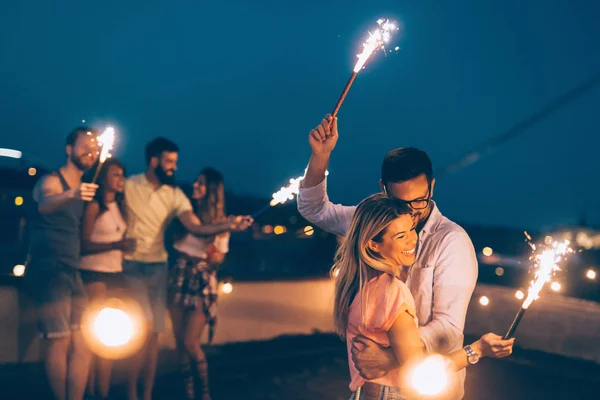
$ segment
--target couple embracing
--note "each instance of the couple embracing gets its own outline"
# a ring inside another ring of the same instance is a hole
[[[452,372],[450,386],[443,394],[443,399],[461,399],[464,394],[465,368],[484,357],[502,358],[511,354],[514,339],[503,340],[501,336],[489,333],[465,347],[463,332],[468,305],[476,283],[478,272],[476,255],[470,238],[460,226],[443,216],[432,199],[435,185],[432,164],[425,151],[409,147],[394,149],[386,154],[382,165],[380,185],[382,192],[368,197],[357,206],[346,206],[331,203],[327,195],[325,175],[331,153],[338,139],[337,120],[328,115],[308,136],[312,154],[298,196],[298,209],[306,219],[325,230],[345,237],[335,256],[334,330],[347,342],[351,382],[352,399],[400,400],[419,397],[407,382],[410,366],[424,358],[425,354],[438,353],[444,355]]]

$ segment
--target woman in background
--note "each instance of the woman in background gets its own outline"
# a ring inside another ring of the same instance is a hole
[[[180,355],[187,399],[210,400],[207,362],[201,346],[201,341],[205,327],[208,325],[209,331],[208,338],[210,343],[213,339],[216,320],[216,305],[218,289],[217,270],[224,260],[226,254],[229,250],[229,231],[213,237],[198,237],[188,233],[174,242],[174,248],[177,254],[171,272],[169,287],[169,307],[178,348]],[[223,177],[221,173],[212,168],[204,168],[193,186],[192,203],[196,214],[203,224],[214,224],[226,221]]]
[[[91,305],[107,298],[109,292],[121,287],[121,279],[123,252],[132,252],[135,248],[135,240],[123,238],[126,230],[126,214],[124,194],[125,168],[121,162],[111,157],[100,168],[97,181],[99,186],[93,201],[87,204],[84,214],[82,226],[82,257],[80,263],[80,271]],[[88,396],[103,399],[108,397],[112,364],[110,360],[94,357],[90,365],[90,372],[88,378]]]

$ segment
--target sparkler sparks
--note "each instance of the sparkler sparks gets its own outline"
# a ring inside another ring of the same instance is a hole
[[[273,193],[272,197],[273,197],[270,203],[271,206],[275,206],[279,204],[283,204],[289,200],[294,200],[294,195],[298,194],[300,181],[305,177],[303,176],[300,177],[289,179],[289,185],[283,187],[277,192]]]
[[[357,55],[358,59],[354,67],[353,72],[350,77],[331,115],[335,118],[353,82],[357,75],[369,59],[377,50],[381,50],[385,55],[386,51],[385,45],[391,40],[393,31],[394,32],[400,29],[392,22],[387,19],[379,19],[377,22],[378,26],[376,31],[374,33],[369,32],[369,37],[363,44],[363,49],[361,53]],[[395,50],[398,51],[400,47],[396,47]]]
[[[300,182],[304,179],[304,175],[299,177],[290,179],[289,181],[289,185],[283,187],[277,192],[273,193],[271,203],[270,201],[270,206],[275,206],[279,204],[283,204],[289,200],[293,200],[294,196],[298,194]],[[328,176],[329,172],[327,170],[324,176]]]
[[[113,127],[107,127],[101,135],[97,139],[99,144],[102,148],[100,155],[99,162],[104,163],[106,159],[111,157],[111,151],[113,147],[115,136],[115,132]]]
[[[567,255],[574,252],[570,245],[570,241],[566,240],[561,242],[553,241],[548,245],[542,246],[538,249],[531,241],[530,236],[526,233],[533,253],[531,259],[534,261],[536,270],[535,275],[535,280],[531,282],[527,297],[523,303],[522,308],[527,309],[533,301],[539,298],[539,293],[546,283],[548,283],[556,271],[560,270],[559,264],[564,261]]]
[[[298,194],[300,182],[304,179],[304,175],[299,177],[290,179],[288,185],[280,188],[280,190],[272,194],[272,199],[269,204],[264,207],[253,214],[252,213],[252,218],[255,218],[266,211],[271,207],[277,206],[279,204],[284,204],[289,200],[293,200],[294,196]],[[329,171],[325,171],[325,176],[329,175]]]
[[[369,32],[369,37],[363,44],[363,51],[357,55],[358,59],[353,70],[356,74],[360,71],[371,56],[375,52],[380,48],[385,54],[385,46],[391,39],[392,33],[399,30],[395,23],[391,22],[387,19],[380,19],[377,21],[378,27],[374,33]],[[396,47],[396,52],[400,48]]]
[[[512,337],[524,314],[534,300],[539,299],[539,294],[545,284],[549,282],[556,272],[560,270],[560,264],[565,261],[566,257],[574,252],[568,240],[561,241],[545,240],[544,244],[540,245],[539,247],[532,243],[531,238],[527,232],[524,233],[532,250],[532,254],[530,260],[534,262],[535,274],[535,278],[531,283],[527,296],[523,302],[521,307],[504,338],[508,339]]]
[[[105,129],[103,133],[97,137],[98,144],[101,146],[101,150],[99,159],[99,163],[91,183],[95,183],[96,180],[104,162],[112,156],[110,152],[112,149],[114,144],[115,134],[114,128],[109,126]]]

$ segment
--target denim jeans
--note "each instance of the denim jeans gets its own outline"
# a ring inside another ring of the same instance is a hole
[[[123,260],[123,276],[126,285],[131,291],[131,295],[139,304],[143,310],[147,321],[152,323],[154,333],[162,333],[165,329],[165,325],[167,301],[167,285],[168,269],[167,262],[150,263],[127,260]]]
[[[358,391],[352,393],[350,400],[408,400],[408,398],[402,393],[402,389],[397,387],[393,387],[371,383],[367,383],[357,390]]]

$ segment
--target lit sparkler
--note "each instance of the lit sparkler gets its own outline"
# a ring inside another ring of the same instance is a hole
[[[415,367],[411,374],[410,379],[412,387],[422,396],[437,396],[444,390],[447,388],[449,380],[449,361],[441,355],[437,354],[434,354],[427,357],[419,364]]]
[[[288,185],[280,188],[281,189],[273,194],[270,203],[256,212],[251,216],[253,219],[260,215],[266,211],[271,207],[277,206],[279,204],[283,204],[294,199],[294,196],[298,194],[300,182],[304,179],[304,175],[296,178],[291,178]],[[325,174],[326,176],[330,173],[327,170]]]
[[[534,300],[538,299],[541,290],[547,282],[549,282],[556,271],[560,270],[559,264],[564,261],[568,255],[574,252],[569,243],[568,239],[561,242],[555,241],[551,241],[547,244],[540,245],[539,248],[531,242],[531,238],[526,231],[525,234],[532,249],[532,254],[530,258],[534,263],[536,269],[535,274],[535,280],[532,281],[526,297],[519,311],[504,338],[506,340],[511,338],[516,330],[524,314]]]
[[[95,183],[100,170],[102,166],[106,159],[111,157],[111,151],[113,147],[115,136],[114,128],[108,126],[101,135],[97,137],[98,142],[101,147],[99,162],[95,173],[91,183]]]
[[[377,50],[381,50],[385,53],[386,51],[385,46],[391,39],[392,33],[400,29],[393,23],[386,19],[379,19],[377,22],[378,26],[376,31],[372,33],[369,31],[369,37],[363,44],[363,51],[357,55],[358,59],[354,67],[353,72],[350,77],[331,115],[335,118],[357,74],[363,69],[365,64],[369,59]],[[395,50],[398,51],[400,47],[396,47]]]
[[[111,359],[123,359],[135,354],[145,343],[148,333],[143,311],[137,302],[129,299],[115,297],[91,304],[83,314],[81,328],[82,334],[88,346],[92,352],[104,358]]]

